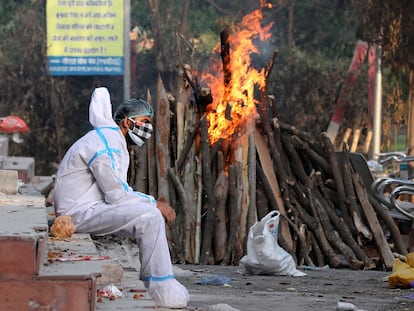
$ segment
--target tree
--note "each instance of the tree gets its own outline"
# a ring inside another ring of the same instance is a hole
[[[311,2],[302,0],[280,0],[271,13],[275,22],[275,28],[273,37],[274,45],[278,47],[279,55],[271,76],[268,90],[276,96],[273,112],[284,121],[310,133],[316,135],[325,130],[334,111],[337,94],[342,84],[351,60],[356,41],[355,35],[356,23],[353,9],[347,2],[339,1],[316,0]],[[366,89],[366,80],[363,73],[360,82],[353,91],[352,104],[349,108],[343,125],[353,127],[365,123],[361,110],[365,109]]]
[[[407,122],[408,126],[407,135],[407,153],[414,156],[414,51],[414,14],[414,6],[412,1],[408,0],[392,1],[394,0],[373,1],[375,0],[361,1],[354,0],[353,3],[360,21],[359,29],[357,35],[363,40],[373,43],[378,43],[382,46],[383,52],[383,63],[390,67],[395,72],[396,77],[401,73],[408,75],[408,87],[406,99],[406,105],[408,108],[408,113]],[[411,164],[410,174],[414,169],[414,164]],[[397,89],[394,93],[403,95]]]
[[[111,90],[111,97],[115,106],[123,99],[122,76],[82,76],[50,77],[46,71],[46,47],[45,34],[46,30],[45,1],[37,0],[0,1],[0,90],[0,115],[18,114],[27,122],[31,131],[24,135],[25,144],[11,145],[9,154],[36,157],[36,174],[43,175],[54,174],[54,168],[49,168],[49,163],[58,163],[66,150],[75,140],[89,129],[87,109],[93,87],[105,85]],[[335,104],[335,95],[349,64],[355,42],[355,28],[354,13],[347,2],[342,0],[280,0],[274,1],[274,8],[265,10],[263,23],[275,22],[272,38],[260,48],[260,55],[252,55],[257,66],[265,68],[276,46],[280,52],[270,79],[269,90],[276,98],[274,105],[275,113],[285,121],[313,134],[319,134],[320,130],[325,128]],[[139,27],[146,39],[162,48],[157,50],[150,44],[144,49],[137,50],[137,95],[144,96],[147,89],[154,90],[157,76],[161,72],[167,91],[175,92],[178,61],[192,64],[193,70],[200,71],[208,64],[214,45],[220,41],[220,32],[227,26],[239,20],[245,15],[259,6],[259,0],[195,0],[159,1],[159,33],[156,37],[152,26],[153,14],[148,4],[156,4],[156,0],[131,0],[131,23]],[[355,91],[355,107],[353,115],[348,117],[349,123],[355,115],[360,115],[361,100],[364,89],[363,85]],[[156,65],[158,59],[163,63]]]

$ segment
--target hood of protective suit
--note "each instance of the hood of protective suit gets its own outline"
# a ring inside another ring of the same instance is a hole
[[[117,125],[112,117],[112,108],[109,91],[106,87],[100,87],[95,89],[91,97],[91,100],[89,108],[89,121],[93,128],[104,127],[116,127]]]

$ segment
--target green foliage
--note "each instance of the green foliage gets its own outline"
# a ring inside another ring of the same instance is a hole
[[[295,45],[302,48],[320,50],[326,57],[333,58],[340,57],[341,55],[348,54],[353,47],[355,42],[355,31],[356,23],[351,6],[342,1],[333,1],[327,0],[311,1],[302,0],[295,1],[294,34],[294,41]]]
[[[397,1],[391,0],[375,1],[372,0],[368,1],[352,1],[359,18],[358,36],[369,42],[380,42],[383,47],[384,53],[384,58],[388,64],[397,69],[401,69],[414,66],[414,57],[412,51],[413,47],[412,40],[414,33],[414,7],[411,0],[403,0]]]
[[[318,0],[309,2],[309,1],[295,1],[291,35],[291,41],[289,46],[289,20],[288,7],[276,7],[272,16],[275,21],[275,28],[276,42],[279,49],[278,57],[269,80],[268,92],[275,95],[274,113],[283,121],[315,135],[326,129],[335,108],[338,95],[351,61],[356,41],[354,36],[356,25],[352,12],[352,7],[341,1]],[[363,69],[356,87],[353,92],[352,102],[344,121],[344,126],[358,126],[362,123],[366,124],[366,120],[360,118],[361,112],[366,111],[367,86],[366,69]]]

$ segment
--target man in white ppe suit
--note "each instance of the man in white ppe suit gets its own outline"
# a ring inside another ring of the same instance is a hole
[[[112,109],[109,92],[106,87],[95,88],[92,95],[89,110],[89,121],[94,128],[74,143],[65,155],[56,174],[55,195],[55,210],[57,215],[70,215],[78,232],[106,235],[111,234],[119,236],[134,238],[138,244],[141,264],[140,277],[157,307],[182,308],[186,306],[189,300],[188,290],[174,278],[171,260],[165,232],[165,220],[170,226],[175,220],[175,212],[168,204],[156,201],[152,196],[135,191],[126,183],[129,164],[129,153],[127,147],[127,140],[142,146],[152,133],[152,124],[153,112],[151,107],[146,101],[139,99],[127,100],[119,106],[112,119]]]

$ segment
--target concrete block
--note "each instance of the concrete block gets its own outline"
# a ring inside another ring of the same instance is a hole
[[[14,170],[18,172],[18,178],[24,183],[29,183],[30,181],[33,177],[35,173],[35,162],[34,158],[30,157],[17,157],[13,156],[11,157],[3,157],[2,166],[1,168],[5,170]]]
[[[4,194],[16,194],[18,190],[18,173],[17,171],[7,170],[0,170],[0,192]]]
[[[7,157],[8,155],[8,147],[9,141],[7,136],[0,135],[0,157]]]

